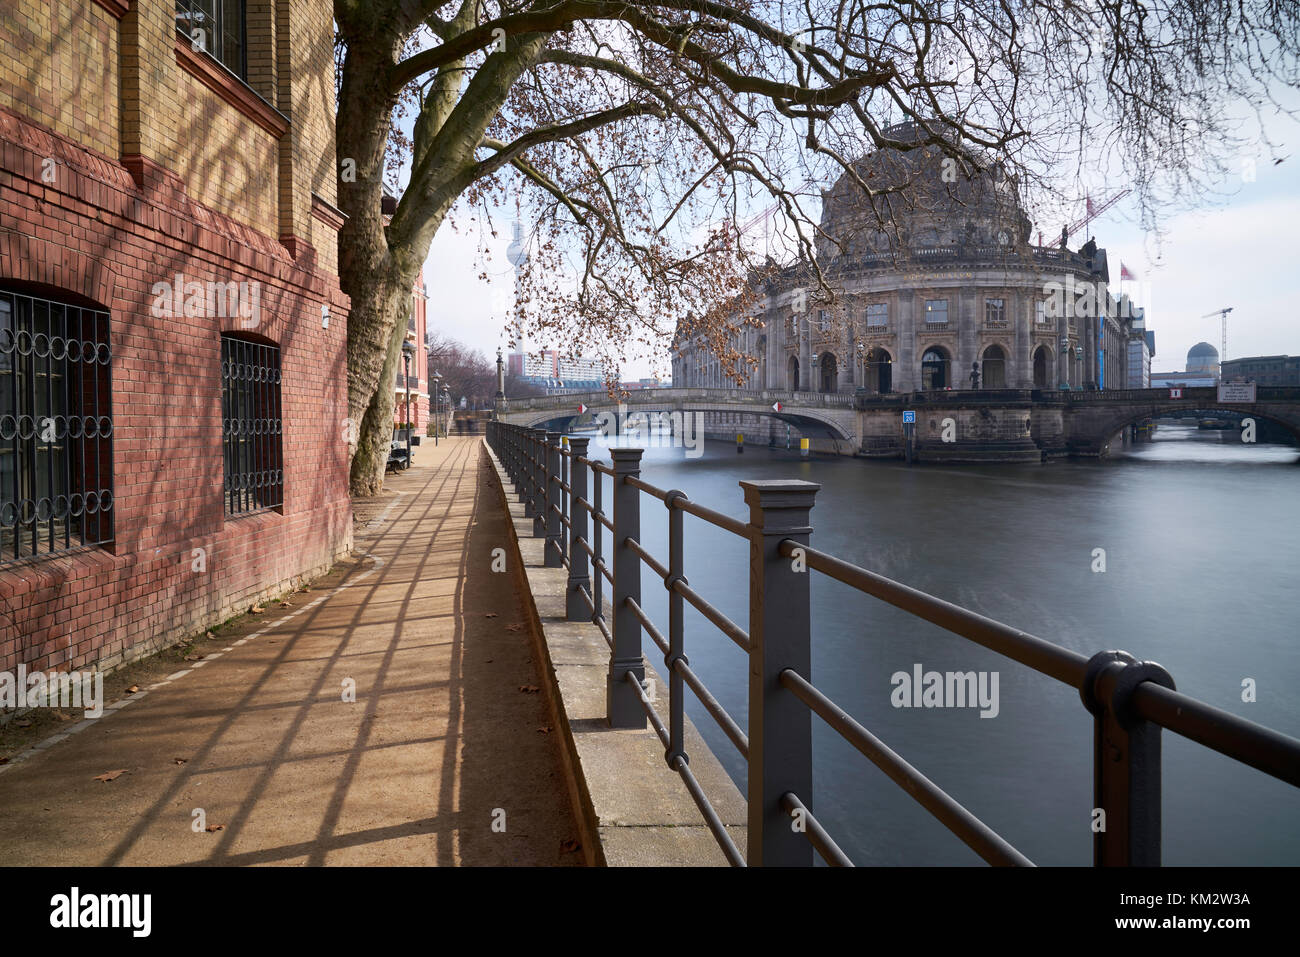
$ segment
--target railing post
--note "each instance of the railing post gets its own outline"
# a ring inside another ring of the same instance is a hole
[[[575,437],[569,439],[571,458],[569,471],[571,492],[569,496],[571,525],[569,533],[569,574],[566,593],[566,619],[570,621],[590,621],[593,613],[583,598],[582,589],[593,596],[588,561],[588,553],[583,546],[590,545],[588,529],[588,512],[579,501],[588,499],[587,484],[588,466],[581,461],[587,455],[588,437]]]
[[[524,505],[524,518],[531,518],[534,514],[534,497],[533,492],[535,465],[533,460],[534,448],[534,437],[532,428],[522,428],[520,434],[521,476],[519,491],[520,502]]]
[[[1140,661],[1124,651],[1104,651],[1090,659],[1080,692],[1084,705],[1094,716],[1094,804],[1092,817],[1094,866],[1160,866],[1161,854],[1161,727],[1134,715],[1131,705],[1132,692],[1145,680],[1174,690],[1174,680],[1164,668],[1154,662]]]
[[[628,537],[640,541],[640,491],[625,481],[628,477],[638,477],[642,448],[611,448],[614,472],[613,481],[613,644],[607,681],[607,715],[611,727],[644,729],[648,724],[637,693],[627,682],[627,673],[633,673],[638,681],[644,682],[644,661],[641,648],[641,623],[627,603],[628,598],[641,603],[641,570],[639,557],[626,543]]]
[[[563,553],[561,539],[561,532],[563,525],[560,512],[561,490],[559,483],[562,477],[561,467],[560,432],[546,432],[545,437],[545,446],[546,466],[544,504],[544,531],[546,538],[544,549],[544,567],[563,567]]]
[[[533,442],[535,465],[533,473],[533,487],[531,491],[533,527],[533,537],[537,538],[544,537],[546,533],[547,468],[546,431],[539,429],[531,430]]]
[[[780,683],[780,673],[789,668],[811,681],[809,574],[791,558],[781,556],[779,546],[785,538],[806,546],[811,533],[810,512],[820,485],[801,481],[740,481],[750,512],[750,611],[748,807],[747,863],[754,866],[813,866],[813,847],[782,807],[782,796],[791,791],[807,805],[812,803],[811,711]]]

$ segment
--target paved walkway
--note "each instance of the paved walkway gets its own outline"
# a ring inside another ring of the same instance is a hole
[[[478,438],[455,438],[418,449],[415,468],[389,479],[384,495],[357,504],[356,560],[343,563],[311,590],[226,628],[194,669],[150,687],[66,739],[0,769],[0,864],[378,864],[411,865],[578,864],[577,829],[544,696],[532,690],[543,686],[514,575],[492,573],[492,549],[507,546],[505,519]],[[343,701],[348,680],[355,682],[355,702]],[[116,769],[126,772],[107,782],[95,778]],[[202,809],[204,829],[196,829],[195,809]]]

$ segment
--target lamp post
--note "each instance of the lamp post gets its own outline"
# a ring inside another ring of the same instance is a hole
[[[416,350],[414,345],[409,339],[403,342],[402,349],[405,375],[406,395],[406,403],[404,423],[404,428],[406,439],[406,469],[411,466],[411,437],[410,400],[411,396],[410,383],[410,362]]]
[[[434,414],[434,429],[435,447],[437,447],[440,429],[440,417],[438,409],[439,391],[443,377],[436,370],[431,377],[431,399],[433,400]]]

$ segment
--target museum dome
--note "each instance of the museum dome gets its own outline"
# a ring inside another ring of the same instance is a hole
[[[997,162],[987,157],[977,166],[949,157],[939,145],[932,144],[909,149],[891,148],[874,151],[857,160],[822,196],[821,234],[818,238],[818,255],[829,260],[841,255],[953,246],[1019,246],[1029,241],[1030,221],[1020,205],[1016,180]],[[928,137],[923,129],[912,122],[889,127],[884,134],[894,140],[919,142]],[[864,185],[876,195],[864,193]]]
[[[1186,371],[1207,371],[1218,372],[1220,356],[1218,350],[1208,342],[1199,342],[1190,349],[1187,355]]]

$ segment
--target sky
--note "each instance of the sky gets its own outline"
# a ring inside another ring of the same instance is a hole
[[[1133,195],[1118,203],[1088,227],[1109,257],[1112,293],[1118,293],[1120,261],[1138,278],[1123,287],[1146,312],[1146,328],[1156,333],[1152,372],[1183,371],[1188,350],[1201,340],[1220,348],[1220,318],[1204,314],[1231,306],[1228,322],[1228,357],[1300,353],[1300,325],[1291,314],[1300,291],[1300,154],[1300,124],[1283,117],[1267,124],[1282,164],[1260,154],[1252,175],[1247,172],[1195,211],[1164,214],[1160,243],[1139,228]],[[479,258],[480,226],[461,221],[459,233],[445,225],[435,237],[424,269],[430,296],[428,325],[494,357],[497,347],[505,348],[504,318],[512,303],[512,270],[505,257],[510,238],[510,211],[503,210],[495,224],[497,236],[487,238],[488,261]],[[621,375],[625,381],[655,372],[650,361],[631,361]],[[553,347],[553,343],[527,343],[528,350]],[[1072,236],[1070,246],[1076,249],[1086,237]],[[666,358],[656,364],[659,371],[667,370]],[[480,271],[488,274],[489,282],[478,279]]]

